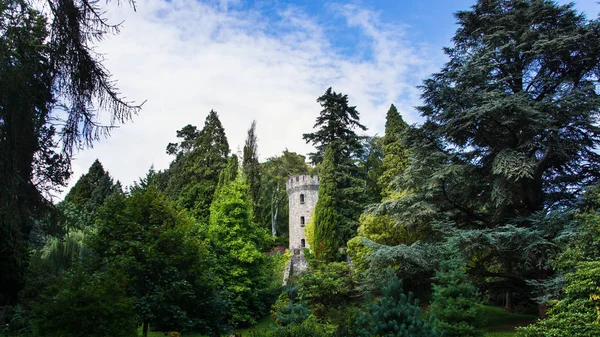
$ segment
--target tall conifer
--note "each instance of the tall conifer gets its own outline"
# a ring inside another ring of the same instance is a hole
[[[337,207],[338,191],[336,185],[336,177],[334,156],[332,148],[328,147],[325,151],[324,159],[320,169],[320,184],[318,194],[318,199],[314,213],[314,236],[313,240],[314,244],[313,248],[318,260],[332,262],[336,257],[337,251],[340,246],[340,241],[338,237],[339,215],[337,211]]]
[[[392,104],[389,109],[386,116],[385,134],[382,139],[383,147],[383,172],[378,181],[381,189],[383,198],[389,198],[394,190],[390,185],[393,179],[400,175],[409,165],[407,149],[401,142],[400,138],[402,133],[408,126],[404,121],[394,105]]]
[[[258,159],[256,128],[256,121],[253,121],[248,131],[243,152],[243,158],[242,167],[248,185],[249,191],[253,206],[254,221],[259,224],[260,212],[260,196],[261,182],[260,165]]]

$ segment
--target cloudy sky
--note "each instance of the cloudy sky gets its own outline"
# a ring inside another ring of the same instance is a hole
[[[442,47],[449,45],[456,28],[453,12],[470,8],[475,0],[372,1],[336,2],[309,0],[284,1],[257,0],[253,1],[139,0],[136,13],[128,5],[109,7],[106,14],[114,24],[123,21],[121,34],[109,38],[98,45],[97,50],[105,55],[105,65],[113,74],[122,93],[130,100],[145,103],[141,112],[132,122],[121,126],[91,149],[80,151],[73,163],[71,187],[97,157],[114,177],[127,186],[145,174],[152,164],[157,169],[167,168],[171,158],[165,152],[166,144],[176,141],[176,130],[190,123],[201,128],[210,109],[217,111],[224,126],[233,153],[240,151],[252,119],[257,121],[258,146],[261,160],[280,154],[285,148],[305,155],[313,149],[302,141],[302,134],[310,132],[321,107],[315,101],[329,87],[348,95],[350,104],[356,106],[370,135],[382,133],[388,107],[392,102],[398,107],[407,123],[418,123],[420,119],[414,108],[419,102],[419,91],[415,86],[445,63]],[[594,18],[600,9],[595,0],[578,0],[575,8]]]

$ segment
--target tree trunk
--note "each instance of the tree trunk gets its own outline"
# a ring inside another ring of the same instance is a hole
[[[547,312],[546,314],[547,308],[547,303],[545,302],[543,303],[538,303],[538,318],[542,319],[547,317]]]
[[[277,235],[276,222],[277,217],[278,213],[278,198],[277,198],[279,190],[279,183],[278,181],[276,191],[274,192],[272,196],[271,207],[271,222],[272,236],[274,237]]]
[[[148,324],[149,326],[148,322],[143,322],[143,332],[142,336],[145,337],[149,336],[148,335]]]
[[[513,311],[512,294],[512,290],[508,289],[507,289],[505,293],[505,311],[512,313]]]

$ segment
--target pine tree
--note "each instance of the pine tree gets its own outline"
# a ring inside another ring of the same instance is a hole
[[[401,142],[400,136],[408,126],[404,121],[394,105],[392,104],[386,115],[385,134],[382,140],[383,146],[383,171],[378,181],[381,189],[383,198],[390,198],[395,189],[390,185],[394,178],[400,175],[409,165],[408,152],[406,148]]]
[[[401,281],[397,278],[392,270],[388,269],[386,273],[386,277],[381,290],[383,294],[382,298],[372,304],[365,307],[360,313],[355,323],[355,335],[358,337],[383,336],[412,337],[433,337],[440,336],[434,324],[434,319],[430,316],[422,317],[418,300],[415,299],[413,293],[409,293],[408,296],[404,294]]]
[[[258,159],[256,127],[256,121],[253,121],[247,135],[243,152],[243,158],[242,167],[249,188],[249,192],[253,205],[254,220],[258,223],[260,216],[260,200],[261,178],[260,165]]]
[[[320,168],[320,182],[318,194],[318,200],[314,212],[314,235],[313,240],[314,246],[312,246],[318,260],[323,261],[330,262],[336,259],[338,249],[342,245],[337,232],[339,224],[339,216],[337,210],[338,206],[337,201],[338,191],[336,187],[336,176],[333,152],[332,148],[326,148],[323,162]]]
[[[455,257],[442,261],[440,265],[440,269],[436,274],[437,279],[433,286],[433,290],[432,301],[429,308],[431,313],[438,319],[439,327],[445,337],[466,337],[471,336],[475,337],[482,336],[482,332],[476,329],[483,325],[483,307],[477,298],[478,294],[476,288],[468,282],[466,272],[464,269],[464,263],[456,258],[459,253],[453,252]]]

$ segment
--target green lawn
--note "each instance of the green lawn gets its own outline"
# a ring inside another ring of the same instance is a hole
[[[490,306],[485,306],[485,315],[487,319],[486,327],[484,329],[484,333],[485,337],[515,337],[515,327],[527,325],[534,322],[537,318],[536,316],[532,315],[513,314],[505,312],[502,308]],[[273,322],[272,317],[268,316],[259,320],[256,325],[250,328],[238,329],[235,331],[243,336],[249,336],[251,331],[260,331],[267,330]],[[166,335],[162,332],[149,332],[148,337],[163,337]],[[184,334],[183,337],[205,337],[199,334]],[[141,327],[139,332],[141,336]]]
[[[269,329],[270,325],[273,323],[273,319],[269,316],[266,316],[258,321],[256,325],[250,328],[242,329],[237,329],[236,332],[242,334],[242,336],[248,336],[250,335],[250,331],[263,331]]]
[[[538,318],[533,315],[525,315],[508,313],[502,308],[489,306],[485,306],[485,316],[487,319],[486,328],[484,329],[486,337],[513,337],[515,334],[515,328],[533,323]]]
[[[261,331],[269,329],[269,327],[273,322],[272,317],[268,316],[259,320],[255,326],[249,328],[243,329],[237,329],[234,331],[243,335],[241,336],[249,336],[251,331]],[[168,336],[163,332],[153,331],[148,332],[148,337],[163,337]],[[200,334],[194,333],[189,334],[182,334],[182,337],[206,337]],[[140,327],[138,336],[142,336],[142,331],[141,327]]]

